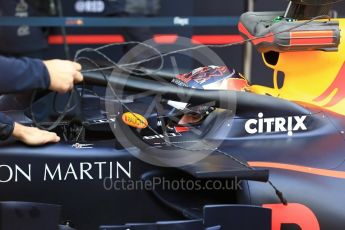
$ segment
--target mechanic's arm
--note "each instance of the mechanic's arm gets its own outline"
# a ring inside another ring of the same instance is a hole
[[[77,63],[69,61],[59,60],[40,61],[36,59],[22,58],[21,59],[7,58],[0,56],[0,93],[10,93],[33,89],[50,89],[57,92],[66,92],[72,89],[74,84],[83,80],[83,77],[80,72],[81,66]],[[0,140],[5,140],[11,136],[29,145],[42,145],[51,142],[57,142],[61,139],[54,133],[31,127],[27,127],[15,122],[9,117],[0,113]]]
[[[58,142],[60,141],[60,137],[59,137],[54,133],[46,131],[40,130],[38,128],[28,127],[22,125],[18,123],[13,122],[13,120],[9,117],[4,114],[0,113],[0,140],[5,140],[12,136],[17,139],[26,144],[35,146],[36,145],[43,145],[50,142]]]
[[[35,146],[43,145],[49,143],[55,143],[60,141],[60,138],[56,133],[42,130],[39,129],[34,127],[27,127],[22,125],[18,123],[13,123],[14,126],[12,134],[13,137],[28,145]]]
[[[9,58],[0,56],[0,94],[13,93],[17,93],[23,91],[37,89],[50,89],[57,92],[66,92],[72,89],[74,83],[80,82],[83,78],[80,72],[81,68],[80,64],[74,62],[62,60],[56,60],[42,61],[37,59],[25,58]]]

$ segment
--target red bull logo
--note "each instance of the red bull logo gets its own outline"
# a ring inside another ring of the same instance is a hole
[[[278,204],[264,204],[263,207],[268,208],[272,210],[272,230],[281,230],[282,224],[295,224],[302,230],[320,230],[320,226],[318,220],[312,210],[311,210],[306,206],[301,204],[295,203],[289,203],[288,205]]]
[[[338,74],[336,78],[333,82],[320,96],[313,100],[316,102],[317,102],[321,103],[323,101],[324,101],[335,92],[335,94],[329,102],[324,105],[324,107],[331,107],[336,105],[342,101],[344,98],[345,100],[345,63],[344,63]]]

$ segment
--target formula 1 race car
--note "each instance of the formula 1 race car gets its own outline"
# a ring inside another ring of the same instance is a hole
[[[247,86],[245,91],[196,89],[170,83],[176,76],[160,73],[151,74],[145,70],[127,73],[119,71],[84,72],[86,86],[79,88],[68,96],[57,96],[52,93],[39,93],[30,101],[26,95],[3,95],[0,100],[0,110],[22,124],[48,126],[62,137],[62,142],[41,147],[28,147],[11,139],[0,144],[0,230],[28,229],[146,229],[211,229],[242,230],[263,229],[339,230],[345,228],[345,199],[343,195],[345,172],[345,99],[344,87],[345,81],[345,19],[331,19],[326,15],[336,0],[291,0],[286,12],[244,13],[240,19],[239,30],[245,39],[252,42],[262,54],[265,64],[274,70],[274,88],[256,85]],[[104,96],[99,96],[96,91],[106,87],[109,92]],[[84,68],[91,68],[95,63],[83,62]],[[189,117],[193,122],[180,124]],[[58,117],[57,123],[50,120]],[[210,67],[198,71],[209,71]]]

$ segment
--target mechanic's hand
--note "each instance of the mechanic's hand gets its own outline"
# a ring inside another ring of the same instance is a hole
[[[57,60],[51,60],[45,61],[43,62],[48,70],[50,77],[50,85],[49,89],[56,92],[61,93],[65,93],[73,89],[74,83],[82,82],[83,78],[82,74],[80,73],[81,69],[81,65],[78,63],[70,61],[65,60],[61,60],[55,59]]]
[[[27,145],[36,146],[44,145],[48,143],[55,143],[60,141],[60,137],[55,134],[56,133],[41,130],[37,128],[24,126],[18,123],[14,123],[14,130],[12,135],[19,140]]]

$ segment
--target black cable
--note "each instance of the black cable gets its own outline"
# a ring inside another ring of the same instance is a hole
[[[60,115],[64,113],[66,114],[74,110],[78,105],[76,104],[71,107],[66,110],[68,111],[58,111],[57,104],[57,99],[58,93],[54,93],[53,100],[53,109],[56,114]],[[71,91],[73,92],[69,92],[69,101],[71,96],[72,98],[73,96],[72,94],[76,91]]]
[[[103,70],[120,69],[131,74],[135,73],[130,69],[125,67],[143,64],[157,59],[164,60],[164,57],[179,53],[205,48],[225,48],[238,45],[242,45],[242,44],[264,38],[269,38],[283,33],[288,32],[306,25],[317,20],[326,18],[329,20],[331,19],[329,15],[321,15],[313,18],[309,20],[305,21],[300,24],[275,33],[270,33],[265,35],[259,36],[254,36],[251,38],[245,39],[242,41],[236,42],[220,45],[200,45],[188,48],[177,50],[162,54],[160,52],[158,55],[145,59],[135,62],[123,64],[119,64],[109,59],[105,54],[100,51],[113,46],[120,45],[124,45],[131,44],[131,42],[118,43],[114,43],[103,46],[96,49],[89,48],[85,48],[78,51],[75,56],[75,60],[77,60],[79,55],[83,52],[92,51],[98,54],[113,64],[113,66],[98,68],[100,69],[90,69],[81,72],[85,73]],[[148,46],[150,45],[140,42],[135,42],[143,45]],[[159,65],[161,66],[154,71],[160,71],[163,66]],[[148,74],[146,73],[141,75]]]
[[[108,67],[104,67],[100,68],[97,70],[92,69],[90,70],[82,71],[82,73],[95,71],[102,70],[117,69],[127,73],[130,74],[136,73],[138,75],[142,75],[151,74],[149,73],[141,73],[137,71],[140,69],[134,68],[129,68],[128,66],[134,65],[136,63],[140,63],[140,64],[148,62],[159,58],[160,60],[160,66],[155,69],[149,71],[152,73],[158,71],[162,69],[164,65],[164,59],[160,51],[156,48],[148,44],[142,42],[132,41],[127,41],[129,42],[115,43],[114,43],[102,46],[95,49],[93,48],[86,48],[78,50],[75,55],[74,60],[78,61],[79,56],[84,52],[94,52],[101,56],[102,57],[107,61],[113,65],[114,66]],[[126,64],[119,64],[110,59],[109,57],[102,52],[100,51],[113,46],[117,46],[120,45],[120,46],[127,45],[141,45],[153,51],[158,55],[141,60],[137,62]]]
[[[70,91],[70,95],[67,103],[64,109],[59,116],[53,123],[51,126],[47,127],[42,126],[36,119],[33,108],[33,105],[36,98],[37,92],[37,90],[33,91],[33,93],[31,96],[30,104],[29,109],[32,121],[35,126],[40,129],[50,131],[56,128],[63,120],[66,115],[70,110],[70,108],[72,101],[74,92],[75,94],[75,89],[72,89],[71,93]],[[72,108],[76,106],[75,104]]]
[[[62,26],[60,27],[63,39],[64,50],[66,59],[69,60],[70,60],[70,51],[69,46],[67,40],[67,34],[66,27],[64,26]],[[57,0],[57,9],[59,17],[64,17],[62,4],[61,0]]]

